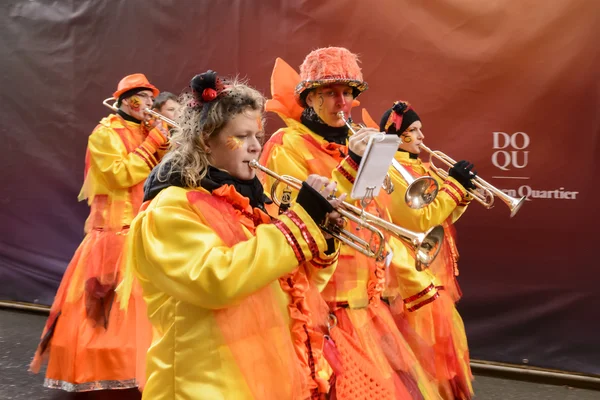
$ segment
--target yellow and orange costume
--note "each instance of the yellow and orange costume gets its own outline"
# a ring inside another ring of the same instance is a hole
[[[138,290],[129,303],[127,313],[120,309],[114,291],[122,277],[121,261],[129,226],[141,205],[144,181],[166,150],[166,140],[156,128],[148,131],[143,124],[129,121],[116,113],[101,120],[89,137],[85,163],[85,180],[79,199],[87,199],[91,211],[85,225],[86,234],[65,272],[58,290],[37,351],[30,368],[35,372],[39,370],[44,359],[48,358],[45,386],[70,391],[82,391],[131,388],[138,387],[138,378],[143,377],[143,365],[136,365],[138,349],[146,350],[150,342],[151,328],[147,319],[145,306]],[[157,94],[158,90],[148,82],[142,74],[136,74],[122,79],[115,97],[132,88],[143,87]]]
[[[473,393],[467,341],[463,322],[454,305],[461,298],[461,292],[456,279],[458,275],[458,253],[456,245],[456,230],[453,224],[465,211],[472,198],[464,188],[452,176],[443,181],[435,173],[431,173],[421,160],[410,158],[407,152],[398,151],[394,158],[415,177],[430,175],[436,179],[440,188],[435,200],[426,207],[419,209],[411,209],[406,205],[404,198],[408,184],[395,169],[390,168],[390,175],[395,188],[391,196],[393,205],[390,209],[392,221],[414,231],[425,231],[437,225],[442,225],[445,233],[442,248],[429,269],[435,277],[435,290],[439,298],[432,303],[417,310],[408,310],[403,315],[433,353],[434,363],[425,365],[434,366],[435,370],[429,370],[437,376],[444,399],[470,399]],[[415,353],[432,354],[425,349],[415,348]],[[410,257],[405,263],[414,262],[414,258]]]
[[[193,189],[171,186],[164,189],[153,199],[144,203],[142,210],[133,223],[129,235],[134,250],[129,264],[139,279],[154,330],[153,342],[147,356],[148,372],[143,397],[151,400],[172,399],[298,399],[321,398],[328,390],[329,369],[322,357],[323,335],[312,328],[313,321],[319,317],[319,292],[335,269],[338,251],[326,256],[327,243],[319,228],[302,207],[296,204],[274,221],[258,208],[253,208],[247,198],[241,195],[230,185],[225,184],[210,192],[202,188]]]
[[[414,307],[426,304],[435,293],[423,290],[432,285],[433,277],[427,273],[419,273],[413,268],[401,266],[396,260],[408,258],[405,247],[395,239],[389,238],[389,244],[394,253],[391,270],[387,272],[383,262],[376,262],[347,246],[342,246],[337,268],[322,294],[337,322],[330,332],[337,345],[341,367],[336,372],[335,398],[342,399],[377,398],[382,399],[438,399],[437,394],[429,376],[425,373],[409,346],[400,333],[386,304],[380,299],[387,285],[387,275],[392,274],[404,298]],[[281,59],[277,59],[271,81],[272,99],[267,102],[266,109],[278,114],[288,126],[274,133],[266,144],[261,157],[261,164],[278,173],[293,176],[304,181],[310,173],[329,177],[338,183],[338,193],[350,193],[359,166],[348,155],[347,145],[328,142],[325,138],[313,132],[299,121],[303,108],[298,104],[295,91],[296,85],[308,90],[319,85],[299,84],[301,80],[299,74]],[[389,219],[386,209],[390,199],[383,194],[370,203],[366,211]],[[359,87],[363,76],[344,76],[334,73],[329,83],[351,83],[351,87]],[[359,235],[367,234],[364,230],[356,232],[354,224],[349,224],[348,229]],[[265,185],[268,189],[273,181],[267,176]]]

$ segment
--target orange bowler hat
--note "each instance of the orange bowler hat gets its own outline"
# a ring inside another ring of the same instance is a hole
[[[140,73],[135,73],[137,74],[132,74],[125,77],[118,83],[117,91],[114,92],[113,96],[116,100],[124,93],[132,89],[139,88],[145,88],[152,91],[155,98],[160,92],[154,85],[150,84],[148,80],[145,75]]]

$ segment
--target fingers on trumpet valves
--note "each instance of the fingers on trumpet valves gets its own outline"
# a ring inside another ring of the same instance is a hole
[[[466,189],[475,189],[475,186],[472,181],[477,175],[477,171],[473,170],[474,166],[473,164],[466,160],[462,160],[455,163],[448,171],[450,176],[456,180]]]

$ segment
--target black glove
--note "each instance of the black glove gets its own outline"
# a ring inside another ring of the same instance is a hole
[[[475,166],[473,164],[465,160],[461,160],[454,164],[454,166],[450,168],[448,172],[450,176],[456,180],[467,190],[476,188],[472,181],[472,180],[477,174],[477,172],[472,170]]]
[[[320,193],[305,182],[304,181],[296,199],[296,202],[302,206],[305,210],[317,224],[322,224],[325,220],[327,213],[328,213],[333,211],[333,207]]]

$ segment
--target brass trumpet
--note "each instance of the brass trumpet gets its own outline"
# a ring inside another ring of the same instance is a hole
[[[149,108],[145,108],[143,112],[161,120],[171,127],[174,128],[180,129],[180,126],[176,122],[169,118],[164,116],[161,114]],[[105,106],[116,112],[119,110],[116,106],[116,100],[114,97],[110,97],[102,101]]]
[[[370,240],[365,240],[342,228],[335,226],[321,226],[320,228],[345,244],[365,255],[380,261],[385,257],[384,253],[385,241],[384,236],[379,227],[403,241],[410,243],[415,251],[416,269],[421,270],[432,263],[439,252],[444,238],[444,232],[442,226],[436,226],[423,233],[414,232],[393,224],[383,219],[366,212],[362,209],[346,202],[342,202],[336,210],[342,216],[358,225],[358,229],[365,228],[371,232]],[[284,183],[293,189],[300,190],[302,183],[299,179],[286,175],[280,175],[269,169],[259,164],[255,159],[248,163],[251,168],[258,169],[276,180],[271,187],[271,197],[275,205],[279,206],[281,202],[276,193],[279,184]]]
[[[510,217],[512,218],[519,210],[524,203],[525,199],[525,195],[519,199],[506,194],[478,176],[475,176],[472,180],[473,184],[477,187],[473,190],[468,190],[474,199],[488,209],[493,208],[495,196],[499,198],[510,208]],[[453,167],[456,161],[440,151],[434,151],[423,144],[419,144],[419,147],[430,155],[430,161],[431,169],[439,176],[443,179],[447,179],[448,173],[444,170],[435,166],[433,162],[433,158],[436,158],[448,166]]]
[[[436,180],[429,176],[423,176],[415,179],[401,164],[394,159],[392,163],[393,168],[397,170],[408,185],[405,195],[405,201],[408,206],[413,209],[419,209],[424,207],[431,203],[435,198],[439,190],[439,186]],[[345,117],[344,112],[340,111],[337,115],[346,125],[353,134],[357,134],[353,127]],[[388,173],[384,182],[384,188],[389,195],[393,190],[393,185]],[[391,187],[391,191],[387,189]]]

